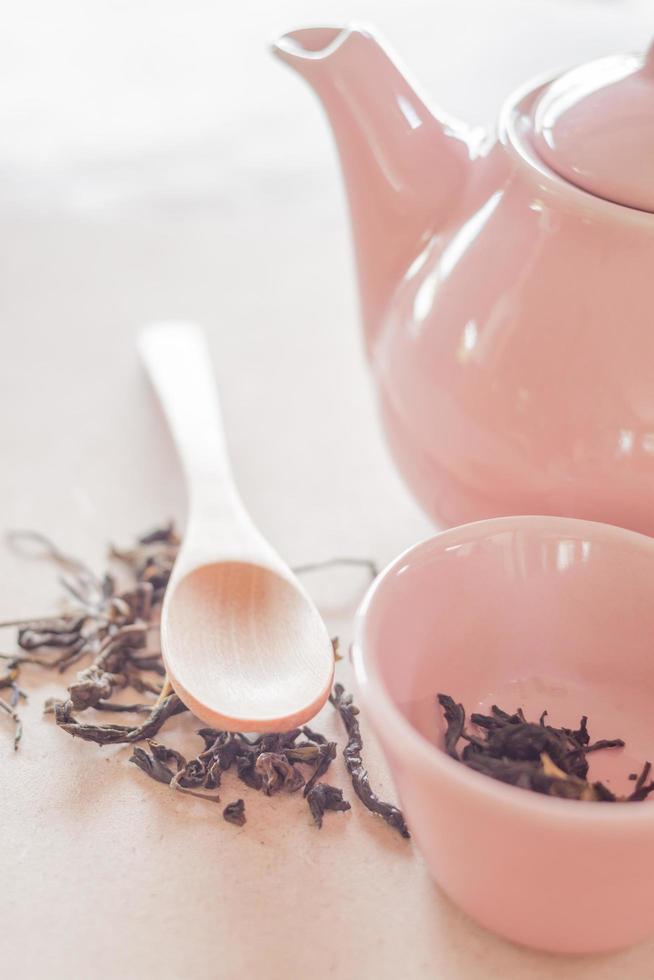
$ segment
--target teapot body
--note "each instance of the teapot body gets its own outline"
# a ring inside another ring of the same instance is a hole
[[[430,237],[403,276],[385,311],[370,354],[385,431],[398,467],[423,508],[444,526],[507,514],[547,514],[599,520],[654,535],[654,314],[650,294],[654,286],[654,215],[612,203],[574,187],[548,169],[529,149],[529,111],[540,90],[536,88],[507,105],[502,116],[499,141],[474,163],[465,200]]]

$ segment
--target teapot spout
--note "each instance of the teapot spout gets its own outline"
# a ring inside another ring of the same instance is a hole
[[[286,34],[272,46],[275,54],[298,71],[315,90],[327,113],[338,147],[349,200],[358,270],[360,295],[367,347],[369,354],[391,295],[424,240],[434,232],[463,196],[472,159],[467,130],[460,124],[429,109],[383,47],[366,28],[307,28]]]

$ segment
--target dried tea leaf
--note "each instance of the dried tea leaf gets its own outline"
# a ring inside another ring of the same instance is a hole
[[[220,786],[222,779],[222,768],[218,759],[216,759],[208,766],[204,784],[206,789],[214,789]]]
[[[377,814],[404,837],[409,838],[410,834],[401,811],[391,804],[381,800],[370,787],[368,775],[361,756],[363,743],[357,718],[358,709],[352,702],[352,697],[346,694],[341,684],[336,684],[330,698],[331,702],[338,711],[346,729],[348,739],[343,755],[355,792],[363,804],[372,812]]]
[[[607,748],[619,748],[625,746],[625,741],[619,738],[617,739],[602,739],[586,746],[584,751],[587,753]]]
[[[319,782],[312,787],[306,796],[310,811],[318,829],[322,829],[323,816],[326,811],[346,811],[352,808],[350,803],[343,799],[343,794],[342,790],[324,783]]]
[[[303,786],[305,781],[302,774],[284,755],[274,752],[264,751],[259,754],[254,765],[254,771],[261,777],[261,786],[266,795],[271,795],[283,788],[289,792],[294,792]]]
[[[255,769],[257,758],[255,752],[236,756],[234,762],[236,767],[238,778],[251,788],[258,790],[262,789],[263,781],[262,777]]]
[[[461,704],[456,704],[452,698],[444,694],[438,694],[438,700],[442,707],[447,724],[447,728],[445,736],[445,746],[447,753],[455,759],[459,758],[456,746],[464,730],[465,718],[465,712]]]
[[[140,747],[136,746],[128,761],[134,764],[153,779],[166,785],[170,785],[174,777],[174,773],[164,762]]]
[[[462,705],[457,705],[449,695],[438,695],[447,725],[446,751],[468,767],[505,783],[555,797],[589,801],[614,802],[621,800],[633,801],[646,798],[654,789],[654,783],[644,786],[650,772],[645,770],[631,795],[619,798],[600,781],[587,781],[589,752],[624,747],[623,739],[602,739],[591,744],[587,724],[589,719],[583,716],[577,729],[557,728],[546,723],[547,711],[543,711],[537,725],[528,722],[521,708],[511,715],[493,704],[490,715],[473,713],[470,720],[481,732],[481,737],[465,732],[465,715]],[[460,756],[455,746],[461,738],[467,742]]]
[[[287,750],[285,754],[289,761],[294,763],[311,764],[317,764],[320,760],[322,756],[322,746],[306,742],[292,747]]]
[[[304,725],[301,730],[304,735],[311,741],[317,744],[326,744],[327,738],[323,735],[310,728],[308,725]]]
[[[183,755],[177,751],[166,746],[153,739],[148,739],[148,744],[153,757],[162,762],[166,763],[175,762],[177,772],[185,768],[187,764]]]
[[[170,717],[188,710],[176,694],[172,694],[153,707],[147,720],[138,726],[112,725],[94,725],[77,721],[73,715],[72,701],[62,702],[55,705],[55,717],[58,725],[70,734],[88,741],[93,741],[100,745],[135,742],[153,737]]]
[[[318,747],[319,759],[313,773],[304,788],[303,795],[307,797],[313,788],[327,771],[332,762],[336,757],[337,746],[335,742],[329,742]]]
[[[100,701],[107,700],[111,697],[115,686],[124,686],[124,679],[117,675],[110,674],[93,663],[92,665],[78,673],[76,682],[70,686],[68,690],[71,704],[73,710],[84,710],[88,708],[97,706]]]
[[[647,783],[647,780],[651,772],[652,767],[651,762],[646,761],[641,772],[636,779],[636,784],[633,791],[627,798],[628,801],[641,801],[647,798],[654,790],[654,781]]]
[[[196,758],[191,760],[177,773],[176,778],[177,785],[183,788],[204,787],[207,776],[207,769],[201,758]]]
[[[226,821],[241,827],[246,823],[245,808],[245,804],[243,799],[239,799],[228,804],[223,811],[223,817]]]

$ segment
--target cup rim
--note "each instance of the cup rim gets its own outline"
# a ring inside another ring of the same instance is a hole
[[[401,712],[392,699],[374,657],[366,647],[365,633],[368,615],[385,583],[401,565],[421,552],[444,548],[451,544],[476,540],[486,534],[527,525],[534,530],[581,531],[588,527],[596,538],[599,530],[604,541],[625,541],[654,552],[654,540],[638,532],[599,522],[553,516],[521,515],[487,519],[455,526],[425,538],[404,550],[383,569],[368,589],[356,612],[351,653],[355,676],[361,699],[374,727],[381,725],[391,733],[394,741],[406,747],[435,775],[456,783],[496,804],[519,808],[524,812],[549,819],[603,822],[610,825],[625,823],[650,829],[654,824],[654,801],[650,807],[633,806],[624,801],[608,806],[597,805],[597,801],[568,800],[539,794],[506,784],[471,769],[452,758],[422,735]]]

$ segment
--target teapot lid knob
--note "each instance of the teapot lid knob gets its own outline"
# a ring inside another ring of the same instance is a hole
[[[654,213],[654,41],[645,55],[621,55],[604,58],[585,64],[562,75],[546,88],[534,110],[532,142],[537,152],[547,165],[566,180],[595,195],[632,208]]]

